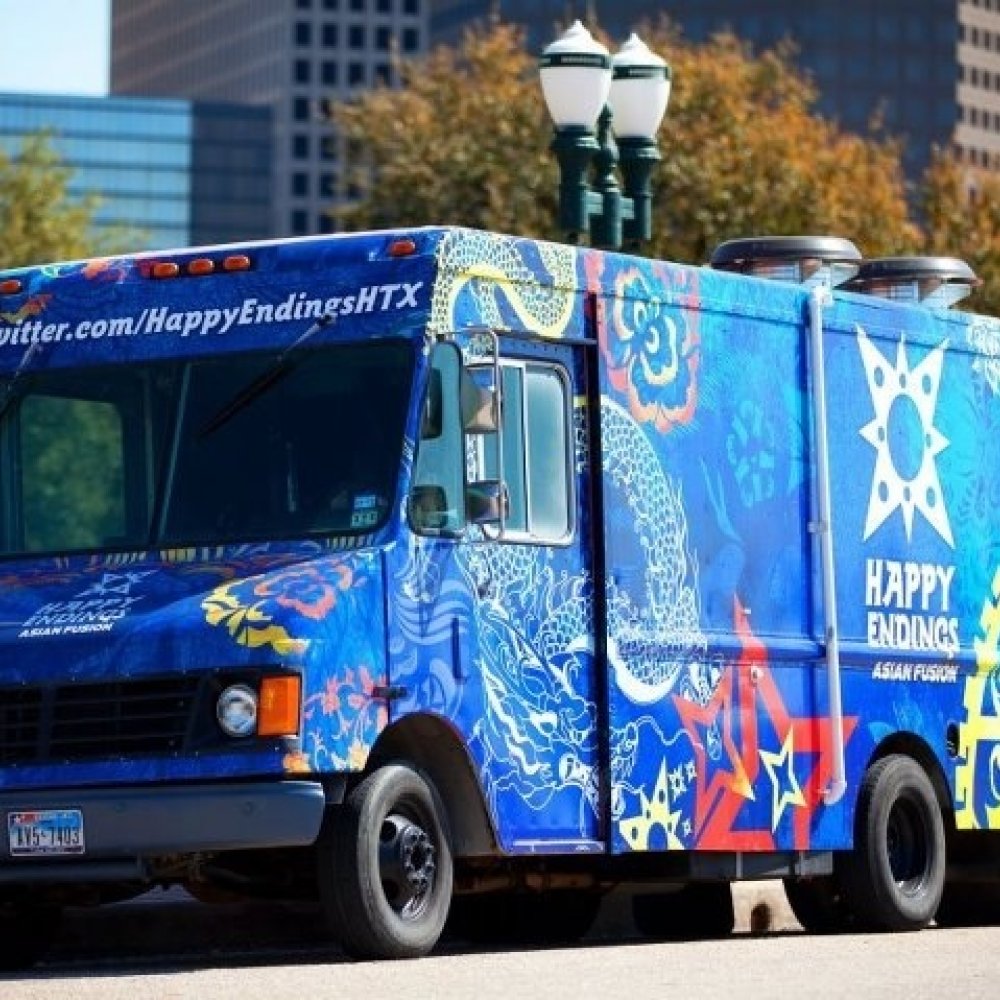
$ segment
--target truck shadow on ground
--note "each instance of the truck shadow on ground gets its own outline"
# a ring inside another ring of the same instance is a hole
[[[35,969],[0,978],[57,979],[86,972],[88,976],[138,974],[169,969],[184,970],[298,964],[347,963],[353,961],[330,939],[321,909],[314,905],[246,902],[220,905],[200,904],[179,891],[153,890],[138,900],[96,909],[70,909],[65,912],[51,951]],[[434,954],[455,955],[571,947],[590,948],[628,944],[648,944],[631,923],[628,896],[610,894],[591,932],[578,944],[486,944],[463,939],[459,928],[449,928]],[[783,899],[764,889],[748,892],[739,888],[733,891],[736,905],[736,934],[775,936],[800,932]]]

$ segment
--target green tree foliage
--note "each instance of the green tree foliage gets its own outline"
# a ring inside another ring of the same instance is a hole
[[[21,466],[25,547],[32,552],[98,546],[108,538],[125,534],[125,515],[123,505],[122,425],[119,413],[110,403],[32,394],[20,403]]]
[[[898,252],[916,247],[920,235],[908,216],[898,145],[890,141],[846,133],[814,112],[816,93],[782,48],[756,57],[731,35],[719,35],[704,46],[687,43],[664,20],[641,30],[646,42],[670,61],[674,76],[673,95],[660,135],[663,162],[655,175],[654,238],[649,254],[701,263],[721,240],[737,236],[776,233],[831,233],[854,239],[866,254]],[[352,179],[359,199],[337,213],[347,229],[448,222],[533,236],[555,236],[557,168],[549,148],[551,125],[541,97],[536,55],[527,53],[520,30],[499,22],[467,32],[458,48],[440,48],[423,59],[398,63],[399,88],[378,87],[332,107],[334,126],[346,138],[359,166]]]
[[[0,150],[0,269],[60,260],[80,259],[110,250],[108,239],[99,238],[92,232],[92,218],[98,204],[98,198],[71,199],[67,190],[72,171],[64,165],[43,133],[26,137],[18,156],[11,157]],[[110,237],[115,243],[122,238]]]

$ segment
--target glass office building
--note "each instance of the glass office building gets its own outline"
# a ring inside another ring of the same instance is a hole
[[[0,150],[16,158],[27,134],[47,132],[51,145],[71,172],[69,192],[74,198],[94,194],[101,200],[93,220],[98,229],[125,229],[136,249],[153,249],[261,238],[270,235],[271,155],[271,117],[267,109],[237,105],[204,103],[181,100],[0,94]]]
[[[113,94],[236,102],[270,108],[273,118],[272,234],[278,237],[332,231],[337,225],[329,210],[350,196],[348,150],[333,128],[324,107],[329,99],[348,99],[356,91],[393,78],[393,53],[408,57],[426,49],[428,0],[213,0],[209,3],[178,3],[174,0],[112,0],[111,89]]]

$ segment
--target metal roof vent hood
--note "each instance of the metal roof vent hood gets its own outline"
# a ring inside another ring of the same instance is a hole
[[[966,297],[981,281],[966,262],[956,258],[929,256],[907,256],[870,259],[862,263],[855,278],[845,287],[849,290],[898,301],[917,303],[928,308],[947,309]]]
[[[824,285],[831,288],[840,286],[854,277],[862,261],[862,254],[850,240],[828,236],[768,236],[734,239],[721,243],[712,254],[709,264],[716,269],[753,275],[765,278],[809,285]]]

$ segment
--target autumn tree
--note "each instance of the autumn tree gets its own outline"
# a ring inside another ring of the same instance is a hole
[[[659,135],[663,161],[654,180],[654,253],[685,260],[704,261],[721,240],[748,235],[811,233],[837,235],[853,239],[865,255],[903,252],[915,246],[920,235],[910,221],[898,143],[875,135],[864,137],[846,132],[814,111],[817,95],[813,85],[793,66],[791,49],[783,46],[754,57],[747,46],[730,34],[719,34],[703,45],[688,44],[662,22],[645,31],[647,43],[671,62],[674,84],[670,106]]]
[[[927,253],[961,258],[967,261],[983,282],[969,301],[969,307],[978,312],[1000,315],[1000,175],[983,170],[973,169],[959,161],[951,150],[936,150],[923,180],[921,209],[926,233],[924,249]]]
[[[655,175],[654,237],[648,253],[679,260],[703,261],[720,241],[731,237],[775,233],[828,233],[852,238],[869,255],[910,250],[918,244],[919,233],[909,220],[898,145],[884,138],[851,135],[815,113],[816,92],[794,67],[788,50],[780,49],[753,56],[745,45],[725,33],[700,46],[687,42],[663,20],[641,30],[646,42],[673,65],[673,94],[659,138],[664,160]],[[355,201],[337,212],[347,229],[451,222],[531,236],[555,236],[557,165],[548,148],[552,132],[539,87],[536,55],[526,52],[522,32],[507,23],[468,30],[459,47],[438,49],[422,59],[397,61],[398,88],[378,87],[332,107],[332,121],[353,152]]]
[[[352,152],[352,181],[359,198],[340,212],[340,222],[349,229],[448,222],[513,233],[555,236],[557,168],[547,150],[547,118],[537,81],[537,60],[526,52],[519,29],[498,23],[488,30],[470,30],[459,48],[441,47],[420,60],[397,60],[398,88],[380,86],[332,107],[334,125]]]
[[[117,244],[122,236],[100,237],[93,232],[93,216],[98,204],[98,198],[72,199],[67,191],[72,171],[64,165],[44,134],[27,136],[17,156],[9,156],[0,149],[0,269],[50,261],[76,259],[107,251],[111,242]]]

